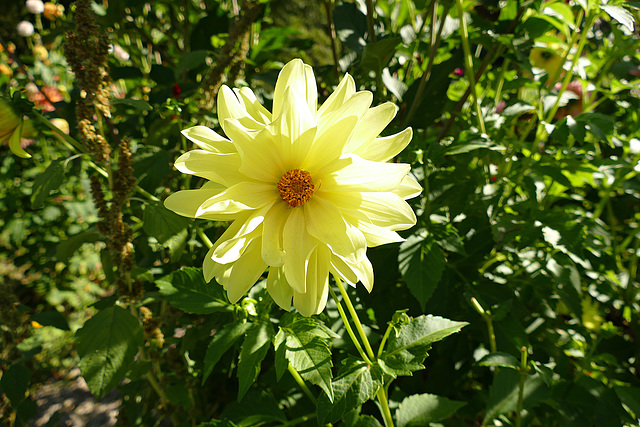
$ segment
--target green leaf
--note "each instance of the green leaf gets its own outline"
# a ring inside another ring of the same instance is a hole
[[[85,243],[94,243],[101,239],[101,234],[96,231],[87,231],[73,236],[59,243],[56,249],[56,259],[66,264],[76,251]]]
[[[145,206],[143,228],[146,233],[152,236],[162,245],[169,248],[172,258],[175,254],[179,253],[186,242],[188,234],[187,228],[191,220],[178,215],[164,207],[161,203],[155,202],[150,202]]]
[[[635,21],[633,15],[628,11],[622,7],[613,5],[601,4],[600,7],[613,19],[619,23],[627,28],[630,32],[634,32],[634,23]]]
[[[613,134],[615,125],[614,119],[610,116],[599,113],[583,113],[576,118],[577,122],[586,124],[586,127],[590,130],[593,135],[601,140],[608,141]]]
[[[628,386],[614,385],[613,388],[618,397],[622,403],[628,407],[635,415],[636,419],[640,419],[640,388]]]
[[[138,111],[149,111],[154,108],[147,102],[143,100],[133,99],[113,99],[110,104],[117,105],[123,105],[127,106],[132,107]]]
[[[374,398],[377,392],[383,384],[383,373],[381,369],[378,365],[369,366],[363,361],[350,356],[342,362],[343,364],[338,375],[332,382],[332,387],[334,395],[333,403],[331,402],[326,394],[321,395],[318,400],[318,421],[320,425],[335,422],[343,418],[345,414],[354,409],[358,408],[365,402]]]
[[[417,299],[423,309],[436,288],[441,278],[445,263],[444,254],[431,235],[427,236],[425,231],[408,237],[406,241],[401,244],[398,257],[399,265],[399,270],[413,296]]]
[[[519,392],[520,372],[508,369],[497,371],[494,377],[494,381],[489,391],[489,401],[483,424],[485,425],[500,415],[510,413],[516,410]],[[533,407],[539,402],[545,399],[547,395],[547,390],[541,378],[537,375],[529,375],[525,381],[524,390],[524,407]]]
[[[0,378],[0,386],[11,403],[11,406],[15,409],[25,398],[25,394],[31,379],[32,374],[31,370],[20,363],[11,365],[7,370],[3,372],[2,378]]]
[[[331,369],[332,365],[330,348],[327,339],[331,337],[326,328],[319,320],[312,318],[306,318],[296,313],[287,313],[281,320],[280,328],[284,333],[286,338],[283,344],[286,358],[296,371],[306,380],[321,387],[331,402],[334,395],[331,383],[332,374]]]
[[[517,102],[503,109],[502,116],[518,116],[526,113],[535,111],[535,107],[531,105],[521,102]]]
[[[270,323],[260,322],[253,325],[248,331],[241,347],[238,365],[238,376],[239,382],[238,401],[240,401],[249,388],[255,381],[259,374],[261,369],[261,363],[265,356],[271,344],[271,340],[274,336],[274,332]]]
[[[366,71],[374,71],[376,75],[381,76],[383,68],[388,64],[394,53],[396,48],[401,41],[401,37],[395,36],[373,42],[367,43],[364,47],[360,64],[361,68]]]
[[[226,324],[222,329],[217,331],[208,345],[204,360],[204,370],[202,384],[204,384],[206,380],[211,373],[213,369],[224,353],[228,351],[241,336],[243,336],[251,324],[244,321],[241,322]]]
[[[219,311],[225,311],[231,309],[229,304],[226,299],[223,287],[215,282],[205,283],[201,268],[186,267],[172,273],[154,282],[159,288],[160,292],[171,305],[188,313],[201,314],[207,314]]]
[[[400,404],[396,412],[397,427],[426,426],[430,423],[439,421],[452,415],[459,409],[466,404],[465,402],[453,401],[443,397],[431,394],[420,394],[410,396],[404,399]]]
[[[99,399],[117,385],[125,376],[143,340],[143,332],[139,322],[130,312],[118,306],[113,306],[101,311],[85,322],[84,326],[76,332],[76,346],[80,360],[79,365],[81,372],[91,391]]]
[[[494,367],[503,367],[507,368],[518,369],[520,363],[513,355],[506,353],[500,352],[496,352],[485,355],[480,361],[476,362],[479,366]]]
[[[31,316],[30,320],[35,321],[43,326],[52,326],[62,330],[70,331],[70,328],[64,315],[56,311],[49,311],[47,312],[43,312],[37,313]]]
[[[385,372],[393,376],[404,375],[412,375],[413,371],[424,369],[422,363],[427,356],[432,343],[439,341],[448,336],[461,330],[468,323],[452,321],[441,317],[429,315],[423,315],[416,318],[412,318],[409,322],[399,326],[397,334],[390,334],[387,345],[380,359],[381,365]]]
[[[251,427],[265,425],[280,425],[286,422],[286,418],[278,403],[269,390],[264,390],[252,389],[246,394],[244,402],[229,402],[224,408],[219,418],[229,419],[235,422],[241,427]],[[249,406],[245,402],[249,402]]]
[[[33,209],[38,209],[44,207],[44,202],[51,192],[58,189],[63,182],[65,174],[65,163],[63,159],[58,159],[52,161],[45,171],[36,177],[34,181],[31,197],[31,205]]]

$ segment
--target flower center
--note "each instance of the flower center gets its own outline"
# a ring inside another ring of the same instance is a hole
[[[314,190],[314,184],[309,172],[299,169],[293,169],[286,172],[281,178],[278,183],[278,189],[282,199],[291,207],[296,207],[301,206],[309,200],[313,194]]]

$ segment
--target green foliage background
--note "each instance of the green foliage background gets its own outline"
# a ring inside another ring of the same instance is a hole
[[[123,425],[173,424],[211,426],[303,425],[380,426],[383,420],[375,395],[387,392],[395,426],[476,425],[607,426],[638,425],[640,413],[640,302],[637,269],[640,250],[640,62],[637,2],[578,0],[431,1],[427,0],[305,1],[266,0],[102,1],[91,4],[99,30],[129,55],[112,53],[108,59],[111,126],[95,124],[112,148],[112,156],[100,164],[81,143],[75,109],[82,94],[64,56],[65,33],[76,30],[75,4],[60,0],[65,11],[53,19],[30,13],[22,2],[1,2],[0,90],[38,126],[38,135],[28,148],[32,159],[17,158],[4,145],[0,163],[0,366],[1,416],[12,425],[26,425],[38,410],[34,395],[46,380],[79,366],[93,394],[99,397],[116,387],[123,399],[117,420]],[[233,87],[250,86],[268,109],[279,69],[294,57],[314,66],[321,101],[348,71],[362,89],[373,91],[375,105],[390,100],[401,108],[384,135],[412,126],[415,138],[397,161],[408,162],[425,192],[411,202],[419,219],[402,244],[368,249],[376,276],[371,295],[361,288],[348,290],[374,349],[382,348],[373,361],[360,358],[332,301],[322,315],[306,318],[277,309],[261,283],[237,304],[230,304],[220,285],[204,282],[200,267],[208,244],[222,234],[227,224],[178,217],[160,203],[169,193],[203,184],[172,169],[172,160],[191,147],[179,130],[198,124],[219,130],[215,108],[207,97],[223,83]],[[118,209],[129,228],[133,259],[128,286],[119,286],[122,273],[103,228],[90,180],[93,175],[111,202],[115,171],[124,171],[116,140],[123,138],[129,144],[136,187]],[[15,27],[23,19],[35,23],[35,35],[22,38]],[[67,138],[48,124],[51,118],[64,118],[71,127]],[[38,88],[49,88],[53,104],[50,109]]]

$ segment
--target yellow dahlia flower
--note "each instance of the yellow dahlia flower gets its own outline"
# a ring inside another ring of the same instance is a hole
[[[366,248],[403,240],[395,231],[409,228],[416,223],[415,215],[405,200],[419,194],[422,187],[409,175],[410,165],[387,162],[407,146],[413,136],[410,128],[392,136],[377,137],[397,113],[397,107],[389,102],[370,109],[372,94],[367,91],[356,92],[354,80],[347,74],[322,106],[317,106],[317,88],[312,68],[298,59],[288,63],[281,71],[276,84],[272,112],[264,108],[249,88],[233,89],[223,86],[218,97],[218,119],[228,139],[206,127],[198,126],[184,130],[183,134],[200,148],[184,154],[174,162],[177,170],[210,180],[199,189],[180,191],[169,196],[164,205],[178,214],[190,217],[233,222],[206,255],[203,267],[205,280],[214,278],[226,289],[230,301],[237,302],[268,269],[267,290],[280,307],[289,310],[292,304],[302,315],[309,316],[321,312],[326,304],[330,272],[353,286],[360,281],[370,292],[373,285],[373,269],[366,255]]]

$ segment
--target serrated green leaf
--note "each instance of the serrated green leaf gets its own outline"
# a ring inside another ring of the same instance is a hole
[[[452,321],[441,317],[429,315],[422,315],[399,327],[397,334],[391,334],[386,347],[380,359],[381,367],[389,374],[394,376],[401,375],[412,375],[412,371],[423,369],[422,363],[427,356],[427,352],[433,343],[461,330],[468,323]]]
[[[459,409],[466,404],[465,402],[453,401],[443,397],[431,394],[422,394],[418,395],[413,395],[406,398],[401,402],[396,412],[397,427],[426,426],[430,423],[439,421],[452,415]]]
[[[52,160],[50,165],[46,168],[44,172],[37,176],[34,181],[31,199],[31,205],[33,209],[38,209],[44,206],[44,202],[51,192],[58,189],[63,182],[65,174],[65,164],[62,159]]]
[[[25,399],[25,394],[31,379],[32,371],[20,363],[11,365],[7,370],[3,372],[2,378],[0,378],[0,385],[10,402],[13,408],[17,408],[20,403]]]
[[[143,339],[143,332],[139,322],[129,311],[117,306],[113,306],[101,311],[85,322],[84,326],[76,332],[76,348],[80,357],[79,365],[81,372],[91,391],[99,399],[117,385],[125,376],[130,364],[133,360]]]
[[[275,363],[276,377],[279,382],[286,371],[289,363],[286,357],[286,336],[285,332],[280,328],[274,339],[275,357]]]
[[[365,402],[374,398],[377,392],[383,384],[383,373],[380,367],[377,365],[370,366],[363,361],[352,357],[345,359],[338,375],[332,382],[332,388],[335,396],[332,403],[326,394],[321,395],[318,400],[318,420],[320,425],[337,421],[343,418],[345,414],[354,409],[358,408]]]
[[[56,249],[56,258],[62,262],[67,263],[76,251],[85,243],[93,243],[101,239],[101,234],[96,231],[87,231],[73,236],[59,243]]]
[[[608,141],[613,134],[615,126],[615,120],[610,116],[599,113],[583,113],[576,118],[576,122],[585,124],[588,129],[590,130],[593,135],[601,140]]]
[[[241,336],[243,336],[251,324],[244,321],[243,322],[226,324],[222,329],[217,331],[208,345],[204,360],[204,370],[202,384],[204,383],[223,354],[227,352]]]
[[[146,233],[155,238],[162,245],[169,248],[172,256],[180,250],[186,242],[188,234],[187,228],[190,221],[189,219],[178,215],[164,207],[161,203],[153,202],[149,202],[144,209],[143,228]]]
[[[321,387],[331,402],[333,399],[333,391],[331,383],[332,374],[331,369],[332,365],[330,348],[327,340],[330,336],[319,320],[312,318],[306,318],[296,313],[288,313],[282,318],[280,326],[286,337],[284,344],[286,358],[296,371],[306,380]]]
[[[436,288],[441,278],[445,263],[445,259],[441,249],[435,242],[432,236],[426,236],[424,232],[407,237],[406,241],[401,244],[398,257],[399,265],[399,270],[409,289],[412,294],[418,301],[423,309]]]
[[[518,369],[520,363],[513,355],[506,353],[500,352],[496,352],[485,355],[480,361],[476,362],[480,366],[484,366],[488,367],[490,366],[510,368],[514,369]]]
[[[257,378],[261,369],[261,363],[266,355],[271,343],[274,333],[272,326],[264,322],[260,322],[253,325],[248,331],[241,347],[238,365],[238,376],[239,382],[238,401],[241,401],[244,395]]]
[[[516,410],[518,398],[519,390],[520,375],[518,371],[508,369],[497,371],[494,377],[494,381],[489,391],[489,401],[483,423],[484,426],[490,421],[502,414],[510,413]],[[525,381],[524,392],[524,407],[532,407],[546,397],[547,393],[544,383],[538,375],[529,375]]]
[[[222,286],[214,282],[205,283],[201,268],[187,267],[172,273],[154,282],[159,288],[160,292],[170,304],[188,313],[201,314],[207,314],[218,311],[226,311],[231,307],[227,301]]]

